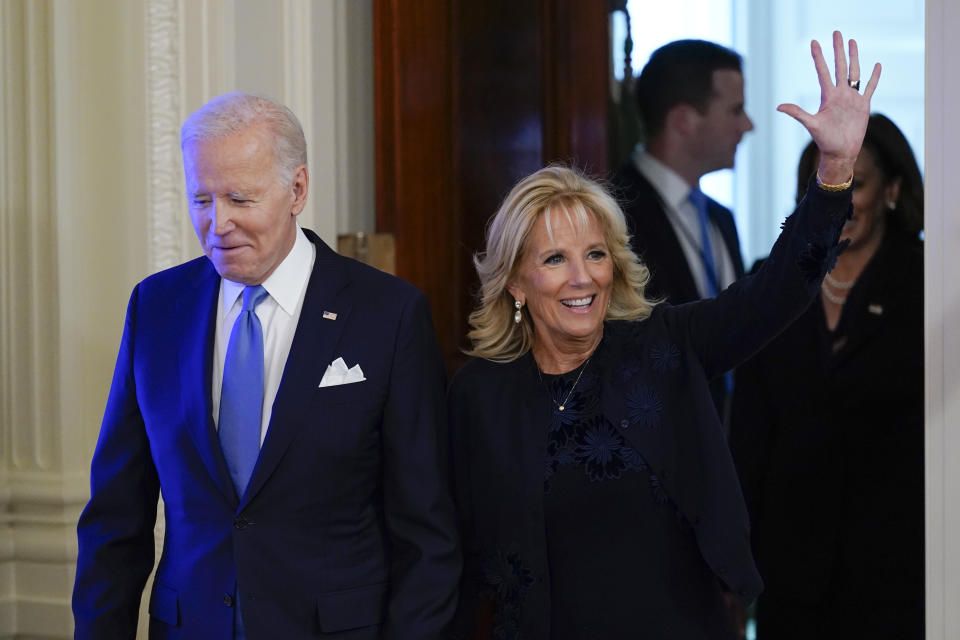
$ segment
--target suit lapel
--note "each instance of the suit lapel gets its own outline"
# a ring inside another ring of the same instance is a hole
[[[670,304],[678,304],[699,299],[699,291],[679,240],[667,213],[666,205],[652,184],[639,171],[635,171],[638,187],[638,200],[640,204],[635,216],[644,218],[642,224],[646,228],[635,230],[641,234],[647,233],[656,242],[649,242],[641,237],[639,242],[650,257],[646,264],[660,273],[652,273],[652,285],[656,295],[668,294]]]
[[[305,233],[316,248],[316,256],[297,326],[274,403],[268,430],[249,484],[240,504],[241,509],[255,496],[274,471],[299,430],[307,421],[309,404],[316,393],[327,366],[334,359],[334,351],[344,328],[349,320],[352,305],[346,293],[349,283],[345,259],[337,255],[312,232],[305,229]],[[325,311],[337,313],[336,321],[322,318]]]
[[[177,312],[174,316],[182,322],[178,332],[181,337],[178,353],[181,397],[188,430],[204,464],[217,485],[230,503],[236,504],[237,498],[221,448],[212,416],[212,401],[211,396],[214,335],[220,278],[208,261],[203,271],[176,302]]]

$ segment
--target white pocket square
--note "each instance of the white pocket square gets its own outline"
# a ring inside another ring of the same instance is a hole
[[[352,367],[348,368],[342,357],[338,357],[328,366],[318,387],[328,387],[365,381],[366,379],[359,364]]]

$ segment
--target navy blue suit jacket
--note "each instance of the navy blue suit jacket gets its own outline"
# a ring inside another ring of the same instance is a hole
[[[261,452],[244,496],[235,494],[212,420],[211,385],[213,339],[220,278],[207,258],[200,258],[149,277],[134,289],[128,308],[123,338],[91,473],[91,498],[78,525],[79,555],[73,603],[77,638],[133,638],[141,593],[154,561],[154,526],[158,492],[163,492],[166,524],[164,544],[150,600],[150,638],[232,638],[234,584],[239,583],[248,638],[432,638],[452,616],[461,562],[448,490],[442,367],[425,296],[409,284],[334,253],[310,231],[306,233],[316,247],[316,260]],[[337,357],[361,366],[367,381],[318,389],[327,366]],[[335,321],[322,317],[325,310],[337,314]]]

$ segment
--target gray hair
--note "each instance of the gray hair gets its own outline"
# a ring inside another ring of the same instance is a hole
[[[181,129],[181,151],[191,142],[223,138],[238,133],[258,124],[264,124],[271,130],[275,166],[278,178],[285,184],[291,184],[297,167],[307,164],[306,140],[301,126],[297,118],[289,108],[267,97],[238,92],[231,92],[213,98],[188,117]]]

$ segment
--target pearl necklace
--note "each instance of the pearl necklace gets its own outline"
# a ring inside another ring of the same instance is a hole
[[[821,285],[821,291],[824,297],[835,304],[843,306],[847,300],[847,296],[838,296],[831,292],[827,287],[826,280]]]
[[[834,288],[840,290],[848,290],[852,288],[856,281],[856,277],[852,280],[848,281],[842,281],[835,279],[829,272],[825,276],[825,281],[830,284]]]

